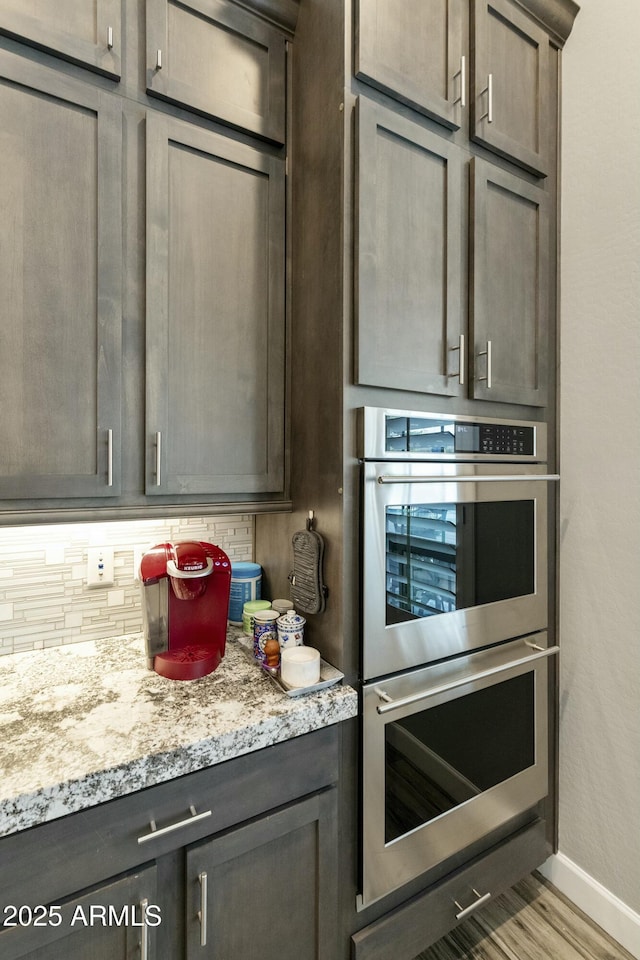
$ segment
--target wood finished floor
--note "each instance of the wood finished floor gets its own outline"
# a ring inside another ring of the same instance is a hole
[[[420,954],[415,960],[633,960],[632,956],[597,926],[540,875],[535,873],[461,923],[455,930]]]

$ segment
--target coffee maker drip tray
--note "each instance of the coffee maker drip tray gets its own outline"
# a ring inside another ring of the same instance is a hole
[[[220,648],[196,644],[188,645],[158,654],[154,657],[154,670],[159,674],[169,679],[180,680],[198,679],[207,675],[215,670],[220,663],[222,658]]]

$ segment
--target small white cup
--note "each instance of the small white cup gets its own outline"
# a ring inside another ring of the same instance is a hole
[[[282,682],[291,688],[312,686],[320,681],[320,655],[318,650],[308,646],[285,647],[281,652],[280,674]]]

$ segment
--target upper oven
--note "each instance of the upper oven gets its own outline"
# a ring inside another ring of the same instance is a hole
[[[548,485],[558,477],[547,472],[545,424],[366,408],[362,411],[361,458],[363,462],[363,678],[368,680],[546,629],[548,621],[547,575]]]

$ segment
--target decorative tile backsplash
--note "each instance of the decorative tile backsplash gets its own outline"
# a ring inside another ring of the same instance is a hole
[[[142,552],[154,544],[181,539],[203,540],[217,544],[234,560],[253,560],[254,520],[250,514],[204,518],[92,523],[0,528],[0,655],[140,632],[142,628],[141,590],[134,568]],[[87,588],[87,552],[90,547],[114,548],[114,585],[107,588]]]

